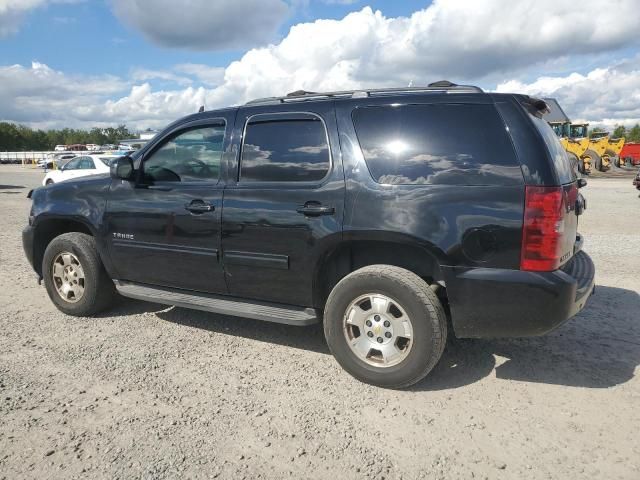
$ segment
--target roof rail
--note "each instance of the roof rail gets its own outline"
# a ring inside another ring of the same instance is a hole
[[[460,93],[483,93],[483,90],[476,86],[468,85],[458,85],[448,81],[444,80],[428,84],[426,87],[406,87],[350,90],[327,92],[312,92],[303,90],[299,90],[289,93],[285,96],[260,98],[247,102],[246,105],[250,105],[280,103],[285,103],[318,99],[341,98],[361,98],[386,95],[431,92]]]

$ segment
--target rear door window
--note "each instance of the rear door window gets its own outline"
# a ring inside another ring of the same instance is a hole
[[[280,114],[278,115],[262,114],[251,117],[246,125],[240,165],[240,182],[316,182],[321,180],[328,174],[330,166],[330,153],[325,126],[319,117],[311,113]]]
[[[376,182],[384,184],[429,184],[490,185],[523,184],[522,172],[504,125],[493,105],[465,104],[429,104],[423,105],[382,106],[358,108],[353,112],[353,120],[357,135],[368,169]]]

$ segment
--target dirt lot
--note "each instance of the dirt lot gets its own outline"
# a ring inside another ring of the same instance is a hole
[[[0,165],[0,479],[49,478],[344,478],[639,479],[640,469],[640,381],[636,373],[640,360],[640,201],[629,177],[592,179],[585,191],[589,207],[581,222],[587,249],[596,262],[598,289],[585,310],[564,327],[541,339],[452,342],[433,374],[410,391],[388,391],[360,384],[342,371],[328,353],[320,327],[303,328],[264,323],[124,300],[100,319],[68,318],[53,308],[23,256],[20,235],[30,206],[25,194],[40,181],[43,173]]]

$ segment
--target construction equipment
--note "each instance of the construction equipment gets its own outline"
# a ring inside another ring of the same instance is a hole
[[[609,138],[609,148],[606,150],[616,167],[621,167],[625,166],[625,159],[620,155],[625,144],[625,140],[624,136],[619,138]]]
[[[589,146],[585,155],[590,155],[592,162],[592,167],[602,172],[608,171],[611,167],[611,158],[607,151],[609,148],[609,132],[592,132],[591,136],[589,139]]]
[[[624,145],[620,153],[620,157],[623,159],[626,164],[630,164],[632,166],[636,166],[640,165],[640,143],[636,142],[629,142]]]
[[[552,98],[544,98],[549,108],[549,112],[545,115],[545,119],[560,138],[560,142],[567,153],[571,163],[578,172],[584,175],[588,175],[595,167],[601,163],[600,156],[594,151],[589,149],[590,144],[588,136],[588,124],[584,123],[572,123],[557,101]]]

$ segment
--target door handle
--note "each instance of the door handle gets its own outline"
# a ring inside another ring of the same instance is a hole
[[[310,216],[333,215],[335,212],[335,208],[330,206],[323,206],[322,204],[315,202],[307,202],[304,206],[298,207],[296,211],[306,216]]]
[[[186,204],[185,205],[185,209],[193,213],[199,214],[202,213],[210,212],[215,210],[215,205],[208,204],[201,200],[195,200],[191,202]]]

